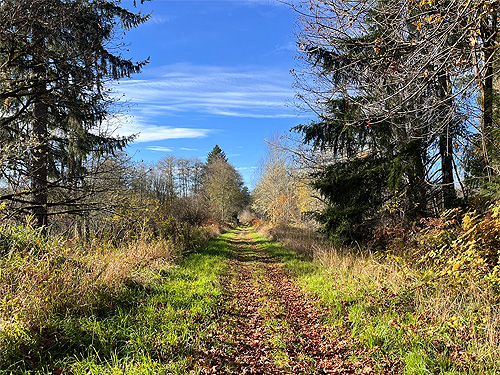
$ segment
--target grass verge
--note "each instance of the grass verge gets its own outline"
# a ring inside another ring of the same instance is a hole
[[[3,295],[0,326],[0,374],[184,374],[197,367],[197,359],[204,354],[222,298],[221,278],[227,271],[228,244],[223,234],[198,251],[175,263],[167,252],[154,252],[156,243],[137,245],[144,256],[133,257],[134,249],[103,250],[99,256],[95,253],[77,256],[64,253],[57,256],[49,252],[33,254],[13,254],[2,258],[2,273],[0,277]],[[105,263],[95,275],[97,267],[90,266],[99,260]],[[15,280],[13,275],[22,276],[22,272],[28,272],[24,280]],[[67,288],[78,288],[75,293]],[[77,295],[86,292],[85,298]],[[36,302],[27,303],[31,297]]]
[[[280,258],[307,293],[314,295],[321,305],[330,312],[328,322],[353,338],[350,361],[365,363],[372,373],[437,374],[498,374],[500,366],[500,314],[499,307],[491,303],[487,293],[472,285],[465,289],[454,289],[433,280],[433,276],[424,270],[412,268],[401,259],[383,260],[354,253],[346,249],[341,250],[329,248],[318,241],[310,241],[310,235],[306,241],[296,241],[281,228],[280,239],[287,247],[263,237],[255,238],[272,255]]]

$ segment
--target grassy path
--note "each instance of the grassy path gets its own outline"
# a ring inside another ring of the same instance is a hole
[[[136,270],[137,278],[126,282],[112,294],[96,296],[103,299],[102,307],[89,313],[76,314],[71,312],[50,316],[43,326],[9,332],[0,330],[0,374],[70,374],[81,375],[122,374],[331,374],[370,373],[352,363],[350,355],[351,344],[324,322],[328,316],[317,309],[314,302],[304,296],[296,281],[285,268],[285,263],[307,272],[307,267],[314,267],[274,242],[259,236],[250,228],[237,228],[209,242],[208,246],[188,256],[175,265],[166,262],[161,269],[154,271],[146,267]]]
[[[347,343],[339,338],[332,328],[322,324],[323,316],[303,294],[296,284],[294,279],[285,269],[281,261],[287,255],[286,250],[274,245],[274,253],[265,247],[271,243],[257,235],[250,229],[240,229],[231,233],[227,238],[230,250],[228,262],[230,272],[225,282],[225,312],[220,318],[222,329],[215,334],[213,343],[206,358],[200,358],[201,372],[220,374],[234,373],[253,374],[345,374],[354,373],[355,369],[346,360]]]

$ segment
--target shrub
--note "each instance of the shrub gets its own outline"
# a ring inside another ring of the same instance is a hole
[[[425,218],[420,221],[418,226],[407,227],[397,226],[390,228],[382,228],[376,233],[370,245],[382,257],[404,256],[405,260],[424,269],[430,269],[440,278],[444,280],[451,286],[461,287],[468,283],[479,284],[500,296],[500,201],[492,204],[482,213],[475,211],[463,212],[457,208],[444,211],[439,218]]]

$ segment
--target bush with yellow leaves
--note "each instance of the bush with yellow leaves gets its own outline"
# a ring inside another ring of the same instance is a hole
[[[373,243],[379,251],[383,247],[382,256],[403,254],[406,260],[423,268],[433,270],[436,277],[445,281],[451,286],[462,286],[469,283],[490,289],[500,298],[500,201],[492,203],[482,214],[475,210],[463,213],[459,208],[444,211],[439,218],[426,218],[421,220],[418,226],[410,228],[401,228],[385,229],[376,235]]]
[[[460,233],[451,245],[451,256],[447,261],[445,266],[441,272],[445,275],[450,276],[453,281],[457,283],[462,284],[469,281],[484,284],[493,288],[496,293],[500,292],[499,251],[500,253],[500,202],[495,202],[489,206],[485,213],[480,214],[475,211],[469,212],[464,215],[461,221]]]

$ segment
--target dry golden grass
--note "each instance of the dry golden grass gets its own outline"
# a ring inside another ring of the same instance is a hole
[[[274,227],[264,224],[258,229],[261,234],[279,241],[287,248],[311,258],[319,266],[317,276],[307,276],[307,284],[312,285],[312,289],[339,301],[358,301],[372,311],[377,311],[367,320],[374,319],[374,331],[384,316],[394,315],[395,319],[388,320],[388,325],[397,328],[410,338],[428,345],[425,350],[437,353],[447,352],[451,361],[461,368],[490,368],[500,365],[500,307],[490,290],[471,281],[458,288],[446,283],[434,272],[415,265],[414,259],[406,261],[403,255],[381,257],[358,249],[334,248],[327,244],[317,235],[298,228]],[[405,314],[411,314],[414,320],[411,324],[404,320]]]
[[[130,284],[145,285],[151,272],[161,269],[167,263],[175,262],[177,257],[202,245],[211,238],[218,236],[224,229],[215,224],[200,228],[191,228],[181,241],[174,243],[170,239],[160,238],[153,238],[147,232],[135,240],[130,240],[115,246],[112,241],[95,240],[85,243],[76,238],[71,240],[56,238],[45,239],[38,230],[25,226],[4,224],[0,228],[0,330],[37,329],[45,326],[46,322],[55,314],[89,314],[100,308],[109,304]]]
[[[1,326],[4,330],[15,324],[32,328],[42,326],[52,314],[69,312],[76,313],[89,313],[98,307],[105,295],[111,296],[118,292],[128,282],[145,277],[140,271],[146,267],[154,270],[173,260],[176,255],[173,245],[166,240],[138,240],[115,249],[106,243],[94,243],[87,245],[75,245],[70,242],[54,241],[44,254],[16,253],[0,259],[0,318]]]
[[[322,249],[327,247],[322,242],[322,236],[310,228],[303,228],[295,226],[290,226],[281,224],[279,225],[274,225],[262,222],[255,226],[254,226],[259,233],[265,237],[271,238],[282,243],[286,247],[298,253],[311,258],[322,252]]]

